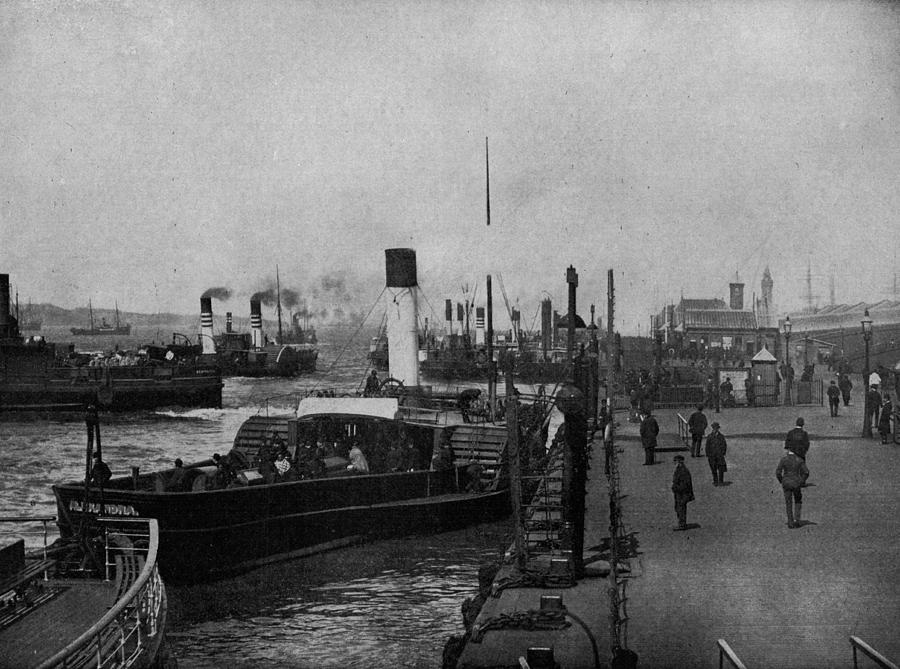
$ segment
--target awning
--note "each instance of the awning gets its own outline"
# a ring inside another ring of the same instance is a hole
[[[394,420],[397,416],[399,404],[396,398],[329,397],[308,397],[301,400],[298,405],[297,414],[297,419],[315,416],[358,416]]]

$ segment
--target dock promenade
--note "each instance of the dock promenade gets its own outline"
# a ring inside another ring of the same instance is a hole
[[[839,417],[830,418],[828,406],[708,409],[709,422],[718,421],[728,441],[726,486],[714,487],[706,457],[692,458],[687,450],[657,452],[657,465],[644,466],[637,424],[628,423],[624,413],[618,413],[617,445],[624,527],[638,547],[625,588],[627,619],[621,641],[638,655],[638,667],[719,667],[717,640],[724,639],[748,669],[853,667],[852,634],[861,638],[893,662],[900,660],[900,444],[881,445],[877,430],[871,439],[862,438],[861,394],[855,394],[850,407],[841,406]],[[543,631],[501,630],[487,632],[480,643],[467,643],[457,667],[514,666],[530,646],[553,646],[555,660],[565,669],[595,666],[589,637],[578,624],[564,630]],[[575,588],[542,590],[534,588],[504,591],[499,598],[489,598],[478,620],[539,606],[540,595],[562,595],[564,606],[584,621],[595,640],[603,666],[610,666],[609,579],[596,577],[580,580]],[[803,493],[803,525],[795,530],[787,527],[783,495],[774,473],[783,452],[784,437],[798,416],[804,416],[812,444],[806,460],[812,475]],[[585,548],[595,547],[608,536],[608,497],[601,442],[594,443],[587,490]],[[688,531],[672,531],[677,524],[670,488],[676,451],[682,453],[691,472],[696,500],[688,505]],[[677,411],[664,409],[654,412],[661,426],[661,446],[677,446]],[[877,666],[861,655],[859,667]]]

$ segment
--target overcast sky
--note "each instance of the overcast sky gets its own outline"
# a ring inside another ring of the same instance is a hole
[[[808,262],[819,303],[827,303],[832,273],[838,303],[889,298],[897,259],[900,159],[900,11],[897,4],[854,2],[601,3],[597,2],[27,2],[0,3],[0,226],[0,272],[9,273],[21,299],[72,306],[117,304],[128,311],[196,313],[201,293],[214,285],[232,288],[233,300],[214,309],[243,313],[250,294],[265,287],[279,265],[282,284],[321,300],[337,284],[359,309],[371,306],[384,284],[384,248],[416,248],[421,286],[437,309],[446,297],[461,299],[461,288],[500,274],[510,302],[518,301],[528,321],[545,290],[564,311],[567,265],[580,272],[579,311],[586,318],[592,301],[605,316],[606,272],[614,268],[621,330],[646,333],[648,315],[680,297],[724,297],[737,272],[749,301],[769,264],[779,312],[804,305]],[[484,137],[490,137],[491,227],[485,225]],[[495,305],[503,301],[495,278]]]

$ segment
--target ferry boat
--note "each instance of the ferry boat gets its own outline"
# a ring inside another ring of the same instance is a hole
[[[152,355],[128,358],[118,355],[102,359],[77,353],[70,344],[68,351],[62,351],[39,335],[24,338],[20,333],[17,320],[10,314],[9,274],[0,274],[0,412],[27,411],[81,411],[87,404],[94,404],[105,410],[124,411],[174,406],[193,407],[221,407],[223,383],[218,371],[159,357],[155,360]]]
[[[100,517],[97,522],[98,534],[61,540],[36,552],[26,553],[23,538],[6,541],[0,549],[0,640],[0,666],[20,668],[80,667],[160,667],[166,665],[168,654],[165,639],[167,605],[166,592],[156,561],[159,542],[158,523],[151,518],[121,520]],[[47,524],[54,517],[1,516],[0,524],[18,524],[4,538],[20,534],[18,527],[43,522],[45,537]]]
[[[431,407],[427,393],[412,392],[418,387],[416,343],[407,324],[415,322],[415,255],[411,249],[389,250],[388,288],[394,293],[395,321],[388,325],[398,344],[392,348],[391,374],[400,384],[397,397],[306,397],[300,401],[294,416],[251,416],[241,425],[226,456],[178,468],[111,479],[103,489],[91,488],[85,502],[82,485],[74,482],[55,486],[61,536],[72,536],[81,524],[92,524],[100,512],[101,496],[108,514],[160,520],[160,567],[167,580],[199,579],[378,537],[447,530],[501,518],[511,512],[506,453],[509,425],[486,422],[468,422],[461,412]],[[531,411],[530,435],[546,436],[544,414],[551,406],[541,397]],[[284,449],[288,457],[273,464],[272,453]],[[392,252],[402,268],[391,270]],[[527,431],[520,423],[514,435]],[[290,469],[279,473],[287,460]]]

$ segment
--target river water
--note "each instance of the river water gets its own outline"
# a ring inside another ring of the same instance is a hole
[[[441,667],[441,651],[448,636],[463,633],[460,604],[476,591],[479,566],[499,557],[512,540],[507,523],[495,523],[444,534],[371,543],[269,566],[235,578],[195,586],[169,587],[169,642],[180,667],[361,667]],[[334,389],[340,392],[355,392],[364,378],[369,338],[346,328],[320,330],[319,372],[296,379],[226,379],[222,409],[181,409],[101,417],[103,456],[115,475],[128,474],[133,465],[147,471],[169,466],[176,456],[189,462],[229,451],[236,430],[249,415],[259,412],[284,413],[293,410],[298,396],[312,389]],[[0,515],[54,516],[57,512],[50,485],[84,478],[85,426],[80,418],[40,418],[0,420]],[[24,535],[28,546],[38,547],[43,541],[39,532]],[[39,522],[26,529],[40,531]],[[0,524],[5,537],[11,528]]]

